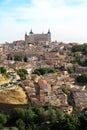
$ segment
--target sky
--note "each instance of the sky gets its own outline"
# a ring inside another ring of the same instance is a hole
[[[52,41],[58,40],[56,41],[61,42],[67,42],[65,43],[72,42],[87,43],[87,0],[0,0],[0,43],[11,42],[18,40],[24,40],[24,36],[26,31],[28,35],[29,33],[32,28],[34,34],[35,33],[47,33],[48,29],[50,29],[52,37]]]

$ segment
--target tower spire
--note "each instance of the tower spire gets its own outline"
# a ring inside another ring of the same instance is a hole
[[[32,28],[30,31],[30,34],[33,34]]]
[[[51,33],[49,28],[48,30],[48,34],[50,34]]]

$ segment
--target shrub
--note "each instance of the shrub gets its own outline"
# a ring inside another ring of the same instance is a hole
[[[44,68],[35,69],[33,73],[33,74],[42,75],[49,73],[54,73],[55,71],[55,69],[43,67]]]

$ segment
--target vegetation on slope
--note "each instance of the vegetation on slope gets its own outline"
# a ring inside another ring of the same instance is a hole
[[[76,81],[79,83],[87,83],[87,73],[84,73],[79,76],[77,76]]]
[[[49,73],[54,73],[55,71],[56,70],[52,68],[42,67],[44,68],[39,68],[34,70],[33,74],[42,75]]]
[[[28,74],[27,70],[23,69],[19,69],[18,71],[17,69],[17,73],[23,81],[23,79],[26,79],[26,75]]]
[[[11,127],[11,126],[15,126],[16,128],[14,129],[23,130],[59,130],[57,129],[62,130],[87,130],[87,114],[85,114],[79,111],[79,113],[77,112],[73,113],[75,114],[70,115],[64,114],[62,110],[58,108],[55,108],[55,109],[51,107],[46,108],[38,107],[30,107],[27,109],[20,109],[13,111],[15,112],[8,115],[9,116],[2,114],[0,114],[0,126],[3,127],[7,125]]]

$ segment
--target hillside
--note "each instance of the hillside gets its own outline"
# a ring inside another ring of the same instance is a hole
[[[1,91],[0,92],[0,103],[14,104],[27,104],[27,99],[26,95],[24,91],[21,87],[17,87],[15,88],[9,89]]]
[[[0,74],[0,85],[4,84],[5,83],[9,82],[10,79],[6,79],[3,75],[2,77],[2,74]]]

